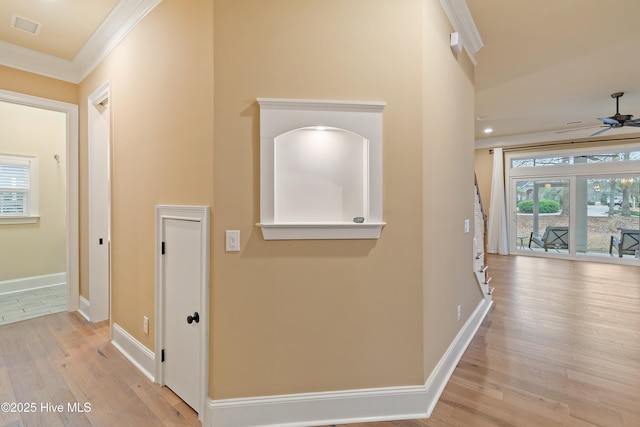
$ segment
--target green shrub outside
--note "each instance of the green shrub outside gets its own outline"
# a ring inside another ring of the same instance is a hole
[[[560,205],[557,201],[545,199],[540,199],[538,202],[538,213],[556,213],[560,211]],[[533,213],[533,209],[534,205],[533,200],[525,200],[519,202],[517,206],[520,213]]]

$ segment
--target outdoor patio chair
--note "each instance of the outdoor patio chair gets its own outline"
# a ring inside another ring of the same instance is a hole
[[[534,243],[548,251],[549,248],[554,249],[568,249],[569,234],[568,226],[547,226],[543,235],[541,236],[535,232],[531,232],[529,243],[529,249],[531,249],[531,244]]]
[[[609,255],[613,256],[613,249],[615,248],[620,258],[622,258],[624,254],[635,255],[636,251],[640,250],[640,231],[631,229],[620,229],[621,234],[619,240],[617,236],[611,235]]]

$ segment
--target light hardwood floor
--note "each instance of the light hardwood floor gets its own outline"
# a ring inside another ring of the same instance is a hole
[[[526,426],[539,427],[562,426],[640,427],[640,266],[626,266],[518,256],[490,256],[488,262],[495,289],[493,307],[454,372],[429,420],[362,424],[356,425],[373,427],[474,426]]]
[[[108,426],[199,426],[196,413],[168,389],[152,383],[109,343],[109,322],[94,324],[89,323],[77,313],[65,312],[0,326],[0,404],[4,404],[0,413],[0,427]]]
[[[354,427],[495,426],[575,426],[639,427],[640,420],[640,267],[589,263],[517,256],[489,256],[495,303],[456,369],[430,419],[350,425]],[[0,426],[121,426],[199,425],[196,414],[169,390],[153,384],[115,350],[108,342],[108,324],[91,325],[75,314],[60,313],[0,327],[0,402],[37,402],[38,412],[24,414],[0,413]],[[39,405],[47,402],[56,404],[91,403],[90,413],[45,413]]]

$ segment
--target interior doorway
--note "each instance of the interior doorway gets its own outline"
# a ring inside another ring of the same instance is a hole
[[[65,238],[65,271],[61,273],[67,284],[66,297],[66,306],[68,311],[76,311],[78,307],[79,277],[79,232],[78,187],[78,105],[8,91],[0,90],[0,101],[36,108],[63,113],[66,130],[64,152],[45,160],[58,162],[59,167],[64,168],[66,197],[66,215],[64,219],[64,225],[66,229]]]
[[[110,247],[111,243],[110,232],[110,122],[110,84],[106,83],[89,96],[88,109],[88,140],[89,204],[89,297],[83,305],[88,305],[88,310],[83,306],[83,313],[93,322],[99,322],[110,318]]]
[[[208,206],[190,206],[160,205],[156,208],[156,288],[155,381],[168,387],[197,412],[202,422],[204,416],[208,391],[209,327],[209,279],[210,275],[209,260],[209,218],[210,214]]]

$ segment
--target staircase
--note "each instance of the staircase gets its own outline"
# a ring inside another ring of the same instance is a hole
[[[487,215],[485,214],[478,186],[477,177],[474,177],[475,184],[474,225],[474,251],[475,255],[474,266],[474,271],[479,284],[482,289],[485,296],[490,298],[495,288],[490,286],[491,278],[488,271],[489,267],[486,262],[487,236]]]

